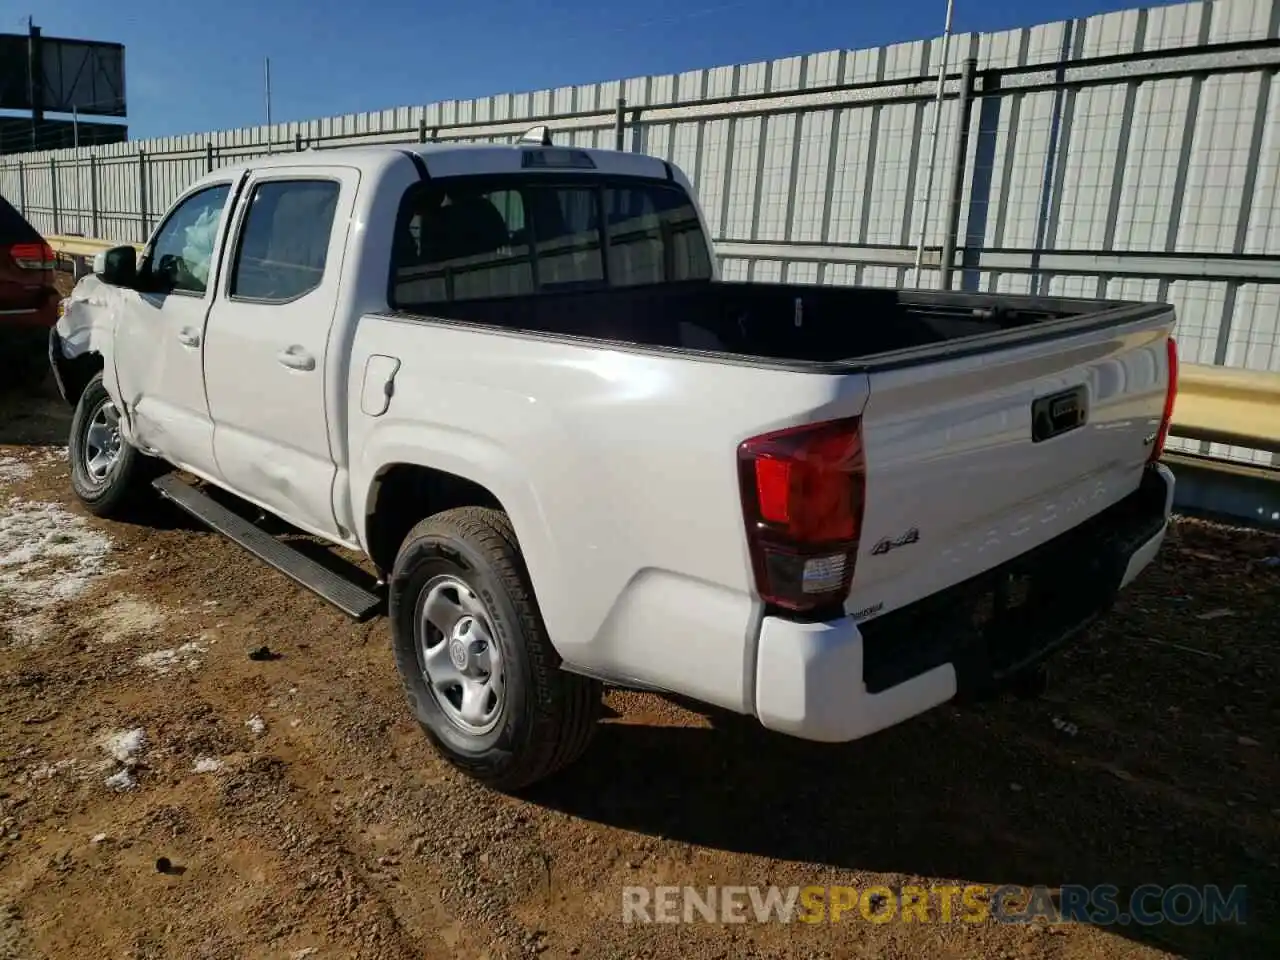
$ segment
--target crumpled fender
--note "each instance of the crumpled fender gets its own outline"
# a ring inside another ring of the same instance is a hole
[[[91,274],[80,279],[63,303],[63,309],[56,325],[64,358],[71,359],[89,353],[101,354],[109,367],[113,368],[110,351],[116,328],[124,308],[123,293],[117,288],[103,282]]]
[[[61,315],[55,325],[56,341],[50,345],[50,359],[54,366],[60,389],[69,404],[74,406],[90,372],[82,369],[78,374],[74,369],[77,359],[94,355],[102,357],[103,385],[122,413],[122,428],[126,438],[131,438],[133,427],[131,413],[120,394],[114,351],[118,326],[126,315],[129,292],[105,283],[92,274],[80,279],[62,305]]]

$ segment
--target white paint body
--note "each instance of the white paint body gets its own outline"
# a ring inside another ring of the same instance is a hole
[[[365,148],[271,156],[209,174],[191,188],[280,176],[327,176],[342,183],[324,281],[319,288],[283,308],[227,300],[228,269],[216,256],[205,297],[168,297],[159,309],[137,293],[84,278],[58,327],[68,356],[91,350],[104,355],[106,387],[123,412],[130,441],[312,533],[354,550],[367,550],[366,517],[379,475],[395,464],[417,464],[463,476],[492,491],[511,517],[550,636],[570,670],[665,689],[755,716],[769,727],[812,739],[843,741],[897,722],[952,697],[955,679],[944,666],[874,697],[863,690],[861,635],[853,611],[889,612],[992,568],[1079,524],[1136,489],[1163,406],[1167,376],[1165,345],[1172,318],[883,372],[830,374],[611,342],[536,336],[387,314],[387,286],[393,221],[402,196],[419,174],[400,148]],[[766,615],[754,585],[738,484],[736,450],[740,441],[776,428],[861,413],[869,475],[864,527],[847,617],[830,623],[804,624]],[[1088,426],[1041,445],[1027,439],[1031,399],[1084,381],[1090,391]],[[513,147],[420,147],[431,177],[520,170]],[[664,177],[662,161],[639,155],[589,151],[601,172]],[[919,543],[876,556],[870,547],[916,527]],[[1129,579],[1154,557],[1159,537],[1135,556]],[[224,214],[219,235],[238,229],[242,204]],[[307,370],[283,361],[299,355],[315,361]]]

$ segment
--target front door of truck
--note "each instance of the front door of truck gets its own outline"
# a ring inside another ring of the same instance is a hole
[[[113,353],[120,399],[126,406],[135,443],[201,475],[216,477],[212,429],[204,388],[202,350],[206,324],[216,287],[217,251],[221,247],[237,178],[230,175],[226,181],[203,185],[179,200],[170,210],[140,260],[137,290],[122,291],[121,313],[117,321]]]
[[[230,487],[301,528],[327,535],[341,534],[333,511],[332,490],[336,469],[330,434],[329,393],[343,388],[341,365],[331,373],[329,336],[338,297],[349,221],[360,174],[354,168],[305,166],[300,168],[270,167],[249,175],[232,229],[221,295],[212,312],[205,347],[205,381],[214,431],[214,451],[221,475]]]

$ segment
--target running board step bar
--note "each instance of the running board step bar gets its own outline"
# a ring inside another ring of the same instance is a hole
[[[381,598],[299,552],[215,501],[199,490],[169,473],[153,481],[153,487],[165,498],[190,515],[239,545],[263,561],[358,621],[366,621],[378,612],[382,604]]]

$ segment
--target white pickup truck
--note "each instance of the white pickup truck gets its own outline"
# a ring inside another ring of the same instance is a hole
[[[258,159],[207,174],[178,197],[143,250],[113,248],[76,287],[50,340],[51,364],[73,413],[71,483],[86,508],[105,517],[134,507],[155,490],[357,618],[386,610],[407,700],[433,743],[453,764],[499,789],[518,789],[574,761],[589,742],[604,682],[667,691],[756,718],[767,728],[810,740],[847,741],[897,723],[960,695],[1004,689],[1092,620],[1157,554],[1171,513],[1174,479],[1160,459],[1175,394],[1174,312],[1168,305],[720,280],[701,209],[683,172],[643,154],[559,148],[536,136],[511,146],[430,144],[297,152]],[[251,506],[367,559],[374,573],[363,586],[268,535]]]

